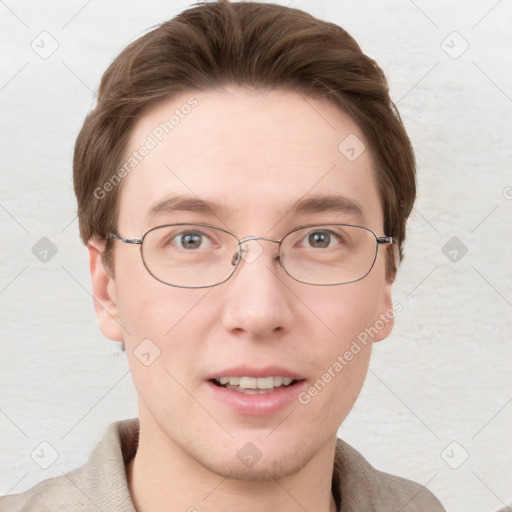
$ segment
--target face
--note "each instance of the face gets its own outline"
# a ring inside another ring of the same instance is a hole
[[[216,287],[191,289],[169,286],[153,278],[143,265],[139,246],[115,241],[114,276],[105,273],[99,262],[98,246],[90,245],[94,294],[104,307],[96,307],[101,329],[110,339],[123,340],[139,399],[141,431],[156,446],[169,446],[219,475],[258,480],[270,473],[276,478],[295,473],[336,437],[337,430],[352,407],[365,379],[372,342],[353,344],[360,334],[388,313],[387,320],[371,341],[383,339],[391,331],[391,284],[385,277],[385,248],[379,248],[375,265],[364,279],[344,285],[316,286],[298,282],[289,277],[275,258],[278,244],[262,240],[246,244],[253,257],[242,261],[231,278]],[[282,91],[257,92],[238,88],[185,95],[154,107],[134,127],[126,157],[145,144],[149,135],[192,97],[197,102],[144,158],[123,180],[119,213],[119,235],[139,239],[145,231],[156,226],[175,223],[206,223],[230,230],[239,238],[255,235],[279,239],[296,227],[309,224],[347,223],[364,226],[383,237],[383,218],[369,151],[365,151],[356,159],[348,159],[337,147],[349,135],[365,138],[351,118],[329,103]],[[244,377],[288,377],[293,383],[284,387],[278,379],[244,380],[250,388],[270,383],[276,387],[254,395],[237,387],[237,382],[221,388],[215,378]],[[292,208],[312,198],[319,199],[315,208]],[[255,465],[245,461],[262,456]],[[322,201],[326,197],[337,197],[339,201]]]

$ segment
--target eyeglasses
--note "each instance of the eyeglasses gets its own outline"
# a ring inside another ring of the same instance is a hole
[[[250,246],[248,242],[260,240],[278,243],[277,253],[274,258],[291,278],[302,283],[321,286],[346,284],[363,279],[371,270],[376,260],[379,245],[394,243],[392,237],[379,237],[372,231],[364,227],[345,224],[314,224],[295,228],[279,240],[260,236],[252,236],[239,239],[231,232],[209,224],[187,224],[181,223],[158,226],[146,231],[140,239],[128,239],[112,233],[107,237],[129,244],[139,244],[143,262],[148,272],[156,279],[167,285],[186,288],[205,288],[222,284],[232,276],[242,260],[251,263],[264,251],[260,244]]]

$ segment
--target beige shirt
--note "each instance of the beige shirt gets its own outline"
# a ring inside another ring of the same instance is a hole
[[[134,456],[137,449],[139,426],[137,418],[114,423],[109,426],[103,438],[93,451],[87,463],[82,467],[60,476],[42,481],[31,489],[21,494],[0,497],[0,512],[136,512],[131,498],[126,475],[126,465]],[[332,483],[332,489],[339,512],[441,512],[445,510],[432,493],[422,486],[408,480],[377,471],[355,450],[339,438],[337,442]]]

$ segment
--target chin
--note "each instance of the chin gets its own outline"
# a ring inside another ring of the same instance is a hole
[[[233,444],[237,445],[232,449],[219,446],[213,449],[209,449],[206,456],[204,452],[199,454],[191,454],[196,461],[207,470],[224,478],[248,482],[257,482],[277,480],[296,474],[315,456],[320,447],[313,443],[308,443],[303,439],[297,443],[284,445],[279,442],[270,442],[264,438],[260,441],[248,442],[237,440]]]
[[[271,460],[266,460],[265,455],[251,467],[246,467],[238,460],[230,460],[220,464],[216,461],[211,460],[202,462],[205,467],[213,473],[225,478],[247,482],[257,482],[278,480],[295,474],[301,470],[308,461],[304,461],[302,457],[298,457],[296,453],[291,456],[284,456],[278,459],[274,454]]]

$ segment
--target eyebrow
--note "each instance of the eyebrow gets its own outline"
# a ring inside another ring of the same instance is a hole
[[[363,210],[361,206],[356,200],[338,195],[317,195],[297,200],[286,209],[286,216],[291,215],[292,216],[310,214],[327,213],[332,212],[351,215],[360,220],[364,219]],[[229,210],[226,206],[214,201],[206,201],[196,197],[179,195],[177,196],[168,197],[154,205],[149,211],[146,217],[148,219],[160,213],[170,213],[178,211],[183,211],[214,215],[218,217],[222,214],[224,216],[228,216]]]
[[[198,198],[186,196],[173,196],[164,199],[153,206],[149,211],[146,217],[150,218],[160,213],[170,213],[178,211],[184,211],[218,215],[221,211],[225,211],[227,209],[218,203],[213,201],[205,201]]]
[[[301,199],[292,204],[289,210],[290,215],[325,213],[332,212],[352,215],[360,220],[364,220],[363,210],[360,204],[355,200],[344,196],[336,195],[319,195]]]

